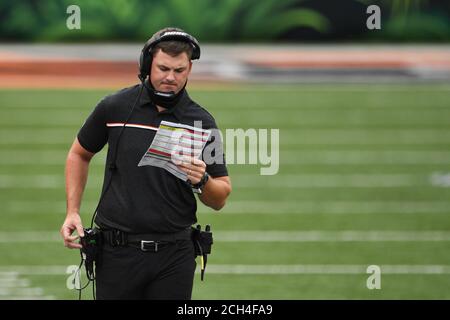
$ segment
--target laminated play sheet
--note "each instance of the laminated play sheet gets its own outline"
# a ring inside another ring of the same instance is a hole
[[[187,181],[187,174],[176,166],[175,162],[180,161],[187,157],[200,158],[202,151],[211,134],[211,131],[177,123],[162,121],[154,138],[148,149],[139,162],[138,166],[142,166],[149,165],[163,168],[182,180]]]

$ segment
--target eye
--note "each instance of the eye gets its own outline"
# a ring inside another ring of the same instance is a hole
[[[170,70],[170,69],[164,66],[159,66],[160,70],[165,72],[166,71]]]
[[[175,69],[175,72],[180,73],[182,73],[184,70],[184,68],[178,68],[180,69]]]

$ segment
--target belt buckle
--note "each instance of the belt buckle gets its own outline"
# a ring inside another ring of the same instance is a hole
[[[153,243],[154,245],[154,252],[158,252],[158,242],[156,241],[151,241],[141,240],[141,250],[144,251],[150,251],[150,250],[145,248],[145,245],[148,244]]]

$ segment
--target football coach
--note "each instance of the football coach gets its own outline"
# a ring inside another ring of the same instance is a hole
[[[100,101],[80,129],[68,153],[65,170],[67,207],[66,218],[60,230],[66,247],[80,249],[79,237],[85,236],[80,214],[80,205],[87,180],[90,160],[108,143],[108,148],[102,193],[93,219],[103,238],[96,266],[96,299],[191,299],[196,264],[194,243],[191,238],[192,227],[197,221],[196,215],[197,207],[195,192],[204,204],[219,211],[224,205],[231,191],[231,183],[224,160],[210,163],[204,159],[204,154],[199,158],[190,157],[174,164],[188,176],[186,182],[162,168],[154,166],[137,166],[152,141],[162,121],[191,126],[201,121],[203,129],[218,130],[215,120],[212,115],[189,97],[186,86],[192,67],[192,60],[201,58],[199,42],[192,36],[178,28],[165,28],[155,33],[145,44],[139,60],[139,76],[141,83],[107,96]],[[223,153],[222,141],[217,136],[206,144],[214,143],[221,147],[214,149]]]

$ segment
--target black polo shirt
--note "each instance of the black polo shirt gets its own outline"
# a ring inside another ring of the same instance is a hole
[[[214,119],[206,110],[190,99],[186,90],[173,110],[160,112],[150,100],[147,90],[143,89],[142,94],[120,139],[116,161],[116,170],[110,170],[108,166],[112,159],[118,136],[139,92],[140,84],[107,96],[99,102],[78,133],[78,139],[81,145],[87,150],[94,153],[100,151],[108,142],[108,151],[104,177],[103,192],[112,173],[112,181],[100,205],[95,222],[101,227],[115,228],[132,233],[159,232],[163,233],[179,231],[196,223],[196,200],[191,188],[188,184],[162,168],[151,166],[138,166],[139,162],[151,143],[162,120],[193,126],[195,121],[202,121],[202,129],[213,129],[218,128]],[[208,164],[206,170],[212,177],[228,176],[228,172],[224,160],[222,164]],[[214,138],[207,143],[214,142]]]

